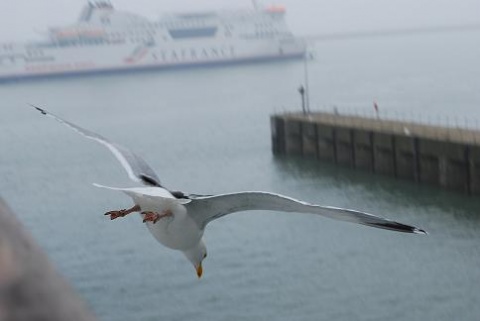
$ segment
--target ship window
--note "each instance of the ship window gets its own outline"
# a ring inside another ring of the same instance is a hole
[[[215,36],[215,35],[217,31],[217,27],[205,27],[203,28],[189,28],[175,29],[171,29],[169,30],[170,36],[174,39],[190,38],[211,37]]]

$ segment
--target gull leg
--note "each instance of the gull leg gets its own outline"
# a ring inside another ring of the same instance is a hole
[[[147,211],[140,213],[145,215],[143,221],[144,223],[148,221],[150,221],[154,224],[159,220],[164,217],[172,216],[174,214],[170,211],[172,210],[166,210],[160,213],[160,214],[155,212]]]
[[[123,217],[133,212],[137,212],[141,210],[140,207],[141,206],[136,205],[129,209],[125,209],[110,211],[105,213],[104,215],[109,215],[111,220],[113,220],[120,217]]]

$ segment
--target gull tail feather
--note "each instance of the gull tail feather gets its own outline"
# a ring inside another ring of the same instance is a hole
[[[127,188],[123,188],[115,187],[108,186],[96,183],[91,184],[96,187],[107,189],[120,191],[124,191],[128,189]]]
[[[116,191],[120,191],[132,197],[136,196],[137,195],[142,195],[136,191],[136,188],[129,188],[113,187],[100,184],[96,183],[91,184],[97,187],[112,190]]]
[[[94,186],[97,187],[101,188],[106,189],[123,192],[131,197],[134,197],[142,194],[140,194],[132,188],[127,188],[113,187],[100,184],[96,183],[93,183]]]
[[[169,197],[165,195],[159,195],[157,191],[152,190],[155,189],[160,189],[157,187],[140,187],[124,188],[107,186],[97,183],[93,183],[94,186],[97,187],[116,191],[120,191],[135,199],[142,198],[159,199],[174,199],[177,203],[185,205],[191,202],[191,199],[179,199],[172,197],[174,196]]]

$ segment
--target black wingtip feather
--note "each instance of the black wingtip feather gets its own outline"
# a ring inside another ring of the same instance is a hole
[[[189,199],[189,197],[182,192],[180,191],[170,191],[171,194],[177,199]]]
[[[143,175],[139,175],[140,179],[147,185],[155,186],[158,187],[162,187],[156,180],[146,175],[142,174]]]
[[[424,230],[420,229],[413,226],[408,225],[395,222],[390,222],[386,223],[377,223],[367,224],[373,227],[381,228],[385,229],[390,230],[407,233],[425,234],[429,234]]]
[[[31,106],[42,113],[43,115],[47,115],[47,112],[43,109],[32,104],[28,104]]]
[[[429,235],[428,234],[428,232],[422,229],[416,229],[414,232],[414,233],[419,234]]]

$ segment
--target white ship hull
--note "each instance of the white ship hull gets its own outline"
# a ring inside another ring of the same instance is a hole
[[[0,80],[4,80],[77,74],[179,67],[220,64],[299,57],[305,55],[305,45],[303,41],[288,35],[265,38],[259,37],[226,37],[222,35],[216,37],[206,38],[182,39],[175,41],[167,41],[165,36],[150,39],[146,41],[128,41],[128,39],[112,39],[77,45],[60,45],[57,39],[57,43],[14,45],[0,45]],[[80,38],[76,37],[75,41],[79,42]]]

